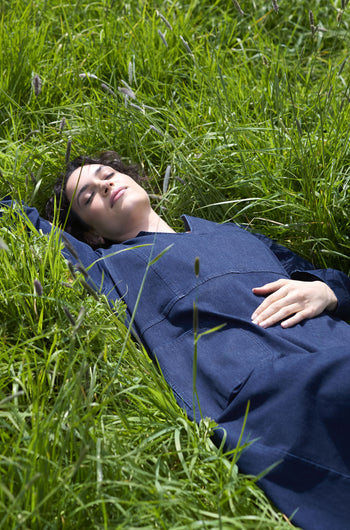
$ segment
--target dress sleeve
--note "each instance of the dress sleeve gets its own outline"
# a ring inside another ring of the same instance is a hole
[[[268,246],[282,264],[286,271],[290,277],[296,271],[313,271],[315,268],[310,262],[303,258],[299,256],[284,246],[277,243],[268,237],[264,235],[256,233],[251,233],[256,237],[262,241],[266,246]]]
[[[106,276],[100,261],[91,267],[100,257],[100,252],[91,248],[88,244],[78,240],[71,235],[59,229],[60,236],[63,241],[64,247],[62,251],[63,256],[76,265],[82,264],[85,269],[89,268],[88,272],[90,279],[89,283],[96,289],[99,289],[104,279],[103,291],[110,289],[112,286],[105,286]],[[36,208],[30,207],[23,204],[22,205],[10,199],[7,199],[0,202],[0,208],[12,208],[16,214],[23,215],[27,222],[28,228],[44,234],[48,234],[57,229],[48,221],[42,218]]]
[[[278,244],[266,236],[254,233],[255,236],[267,245],[276,256],[284,267],[289,275],[291,279],[306,281],[314,281],[319,280],[324,282],[332,289],[336,296],[338,301],[337,308],[332,314],[343,320],[350,320],[350,278],[343,272],[333,269],[317,269],[309,262],[283,246]]]

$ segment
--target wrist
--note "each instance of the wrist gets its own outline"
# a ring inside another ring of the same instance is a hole
[[[328,290],[328,300],[329,300],[326,308],[328,311],[333,312],[337,309],[338,301],[338,300],[335,294],[331,288],[327,285],[325,284]]]

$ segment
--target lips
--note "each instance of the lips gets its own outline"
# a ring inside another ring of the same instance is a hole
[[[126,188],[124,187],[119,187],[111,193],[110,204],[111,202],[111,207],[113,207],[114,203],[123,195],[126,190]]]

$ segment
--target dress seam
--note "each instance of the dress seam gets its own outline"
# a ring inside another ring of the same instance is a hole
[[[213,275],[201,281],[200,281],[190,288],[184,293],[179,294],[175,292],[171,289],[175,296],[168,303],[164,308],[162,312],[162,318],[155,321],[147,324],[147,326],[142,329],[141,332],[143,334],[151,328],[159,324],[168,318],[169,313],[180,300],[182,300],[192,292],[209,281],[210,281],[216,278],[221,278],[225,276],[241,274],[251,274],[252,272],[265,274],[267,273],[274,274],[279,277],[283,275],[278,272],[266,270],[258,271],[253,271],[249,270],[244,272],[238,271],[231,271],[224,273]],[[157,271],[153,269],[153,270],[164,283],[166,282],[162,277]],[[288,277],[287,273],[284,275]],[[169,288],[168,284],[165,285]]]
[[[284,455],[291,460],[294,459],[312,466],[337,475],[341,476],[346,479],[350,481],[350,475],[342,473],[334,469],[324,465],[316,462],[306,457],[300,456],[283,449],[273,448],[262,443],[256,440],[251,442],[256,444],[265,449],[272,449],[275,451]]]

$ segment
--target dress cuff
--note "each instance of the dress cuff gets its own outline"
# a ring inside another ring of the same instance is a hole
[[[296,270],[291,275],[291,279],[305,281],[322,281],[328,285],[333,291],[337,298],[338,302],[336,309],[329,313],[343,320],[350,320],[350,278],[343,272],[332,269],[318,269],[310,271],[304,271]]]

